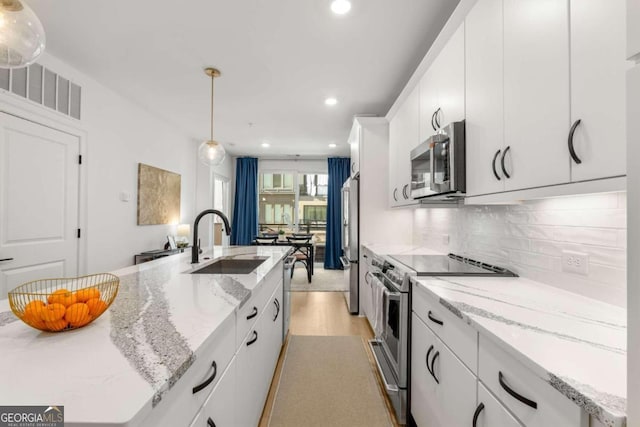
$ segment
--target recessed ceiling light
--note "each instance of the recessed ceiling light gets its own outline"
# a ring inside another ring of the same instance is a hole
[[[328,145],[330,146],[328,147],[332,148],[336,148],[337,145],[334,143],[332,143]]]
[[[334,0],[331,4],[331,10],[336,14],[342,15],[347,13],[351,10],[351,5],[350,1],[346,0]]]
[[[265,148],[271,147],[270,146],[270,144],[265,142],[266,143],[262,143],[261,146]]]
[[[333,106],[337,104],[337,99],[333,97],[330,97],[325,100],[325,104],[329,106]]]

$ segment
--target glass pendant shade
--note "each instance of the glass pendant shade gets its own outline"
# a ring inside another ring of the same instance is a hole
[[[42,25],[35,13],[25,4],[18,0],[0,0],[0,67],[5,68],[15,68],[28,66],[32,63],[44,52],[45,46],[45,33]]]
[[[198,150],[198,155],[200,159],[205,165],[212,166],[216,166],[221,164],[224,159],[226,155],[226,151],[221,143],[211,140],[201,143]]]

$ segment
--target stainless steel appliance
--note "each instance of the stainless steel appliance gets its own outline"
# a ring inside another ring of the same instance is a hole
[[[381,304],[376,308],[382,311],[382,327],[377,329],[375,339],[369,341],[380,374],[385,384],[386,392],[393,405],[398,422],[404,424],[408,413],[408,384],[410,360],[410,298],[411,288],[410,281],[412,276],[477,276],[516,277],[514,273],[506,269],[453,254],[447,255],[391,255],[384,259],[377,257],[372,260],[372,265],[378,270],[371,274],[371,283],[382,297],[377,299]]]
[[[448,199],[461,197],[466,190],[465,155],[465,121],[451,123],[446,126],[438,133],[430,137],[416,148],[411,151],[411,172],[412,176],[411,187],[411,198],[416,199],[426,198],[437,199]]]
[[[341,192],[342,243],[343,255],[340,259],[344,270],[344,285],[346,290],[344,294],[347,304],[350,313],[355,314],[359,313],[359,270],[358,266],[359,246],[359,227],[358,223],[359,207],[359,177],[347,179],[343,186]]]

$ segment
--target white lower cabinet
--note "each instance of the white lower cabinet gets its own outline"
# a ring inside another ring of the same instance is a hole
[[[235,393],[236,379],[235,358],[234,362],[230,365],[205,403],[203,408],[198,414],[192,423],[190,427],[231,427],[236,426]]]
[[[476,408],[476,388],[477,380],[475,376],[414,313],[412,317],[412,351],[411,374],[411,411],[414,419],[419,427],[444,427],[469,426]]]
[[[274,372],[282,343],[282,317],[281,306],[282,282],[272,295],[259,318],[242,343],[236,355],[237,384],[235,392],[236,426],[257,426],[259,422]]]
[[[522,427],[522,425],[485,387],[482,383],[478,383],[478,405],[474,414],[471,425],[474,427]]]

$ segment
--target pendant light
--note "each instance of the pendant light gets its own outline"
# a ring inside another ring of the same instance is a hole
[[[214,68],[205,68],[205,74],[211,77],[211,128],[210,139],[200,144],[198,151],[198,156],[203,163],[209,166],[215,166],[221,164],[225,157],[226,153],[224,148],[221,143],[217,142],[213,138],[214,90],[214,78],[220,76],[220,71]]]
[[[23,2],[19,0],[0,0],[0,67],[5,68],[16,68],[28,66],[35,61],[44,52],[45,46],[45,35],[43,27],[35,13]]]

